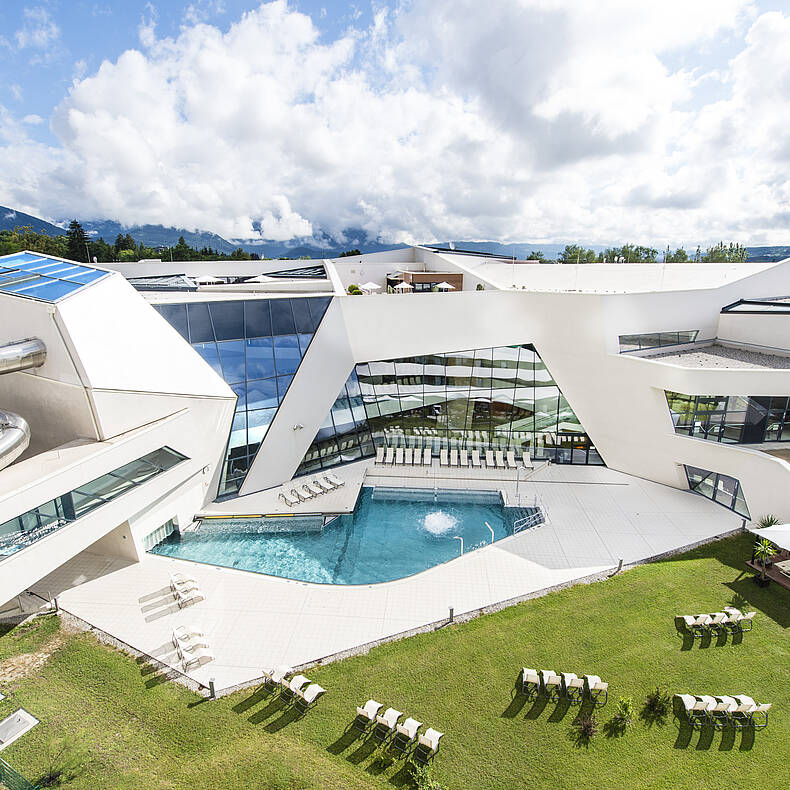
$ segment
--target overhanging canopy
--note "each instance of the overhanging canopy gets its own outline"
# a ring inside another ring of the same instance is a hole
[[[766,538],[772,543],[781,548],[790,551],[790,524],[782,524],[764,528],[748,527],[749,531],[759,538]]]

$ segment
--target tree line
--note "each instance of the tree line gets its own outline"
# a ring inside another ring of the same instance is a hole
[[[564,250],[558,255],[558,262],[563,263],[649,263],[656,262],[659,254],[657,249],[640,245],[626,244],[620,247],[613,247],[597,253],[593,250],[576,245],[566,245]],[[723,241],[709,247],[704,253],[699,245],[691,255],[683,248],[676,248],[673,252],[668,245],[663,254],[663,262],[745,262],[749,256],[745,245],[731,242],[727,245]],[[532,251],[529,259],[546,260],[541,251]]]

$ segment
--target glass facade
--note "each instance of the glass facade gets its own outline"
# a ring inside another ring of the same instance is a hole
[[[690,343],[696,340],[699,330],[692,330],[688,331],[679,331],[626,335],[619,336],[620,353],[627,353],[633,351]]]
[[[696,396],[666,391],[666,396],[676,433],[717,442],[754,444],[775,441],[790,441],[790,398],[782,396]]]
[[[229,439],[219,492],[219,496],[232,494],[238,491],[316,330],[332,297],[306,297],[236,301],[237,300],[154,305],[162,315],[224,379],[237,395],[236,409]]]
[[[302,462],[298,473],[324,468],[375,454],[375,446],[430,447],[435,454],[444,448],[456,448],[528,451],[533,459],[550,459],[559,463],[604,464],[533,345],[526,344],[372,362],[357,365]]]
[[[163,447],[104,475],[0,525],[0,560],[26,547],[156,476],[186,460],[185,456],[167,447]]]
[[[716,502],[750,520],[750,514],[739,481],[732,477],[691,466],[684,465],[690,489]]]
[[[27,252],[22,252],[6,256],[0,257],[0,291],[50,302],[54,302],[107,275],[108,273],[79,264]]]

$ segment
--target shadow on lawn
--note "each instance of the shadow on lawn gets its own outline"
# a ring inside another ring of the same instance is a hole
[[[340,754],[348,748],[360,738],[366,735],[349,724],[339,738],[327,747],[327,751],[336,755]]]
[[[254,690],[252,694],[232,707],[233,711],[238,714],[242,714],[265,699],[270,695],[270,692],[262,686]]]
[[[511,690],[511,700],[508,706],[500,715],[503,718],[515,718],[523,708],[527,701],[527,697],[522,693],[521,686],[521,673],[519,673]]]

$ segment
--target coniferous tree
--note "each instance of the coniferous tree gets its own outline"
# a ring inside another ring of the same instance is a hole
[[[88,237],[80,223],[75,219],[70,223],[66,238],[66,252],[65,257],[73,261],[88,262],[88,251],[87,247],[88,241]]]

